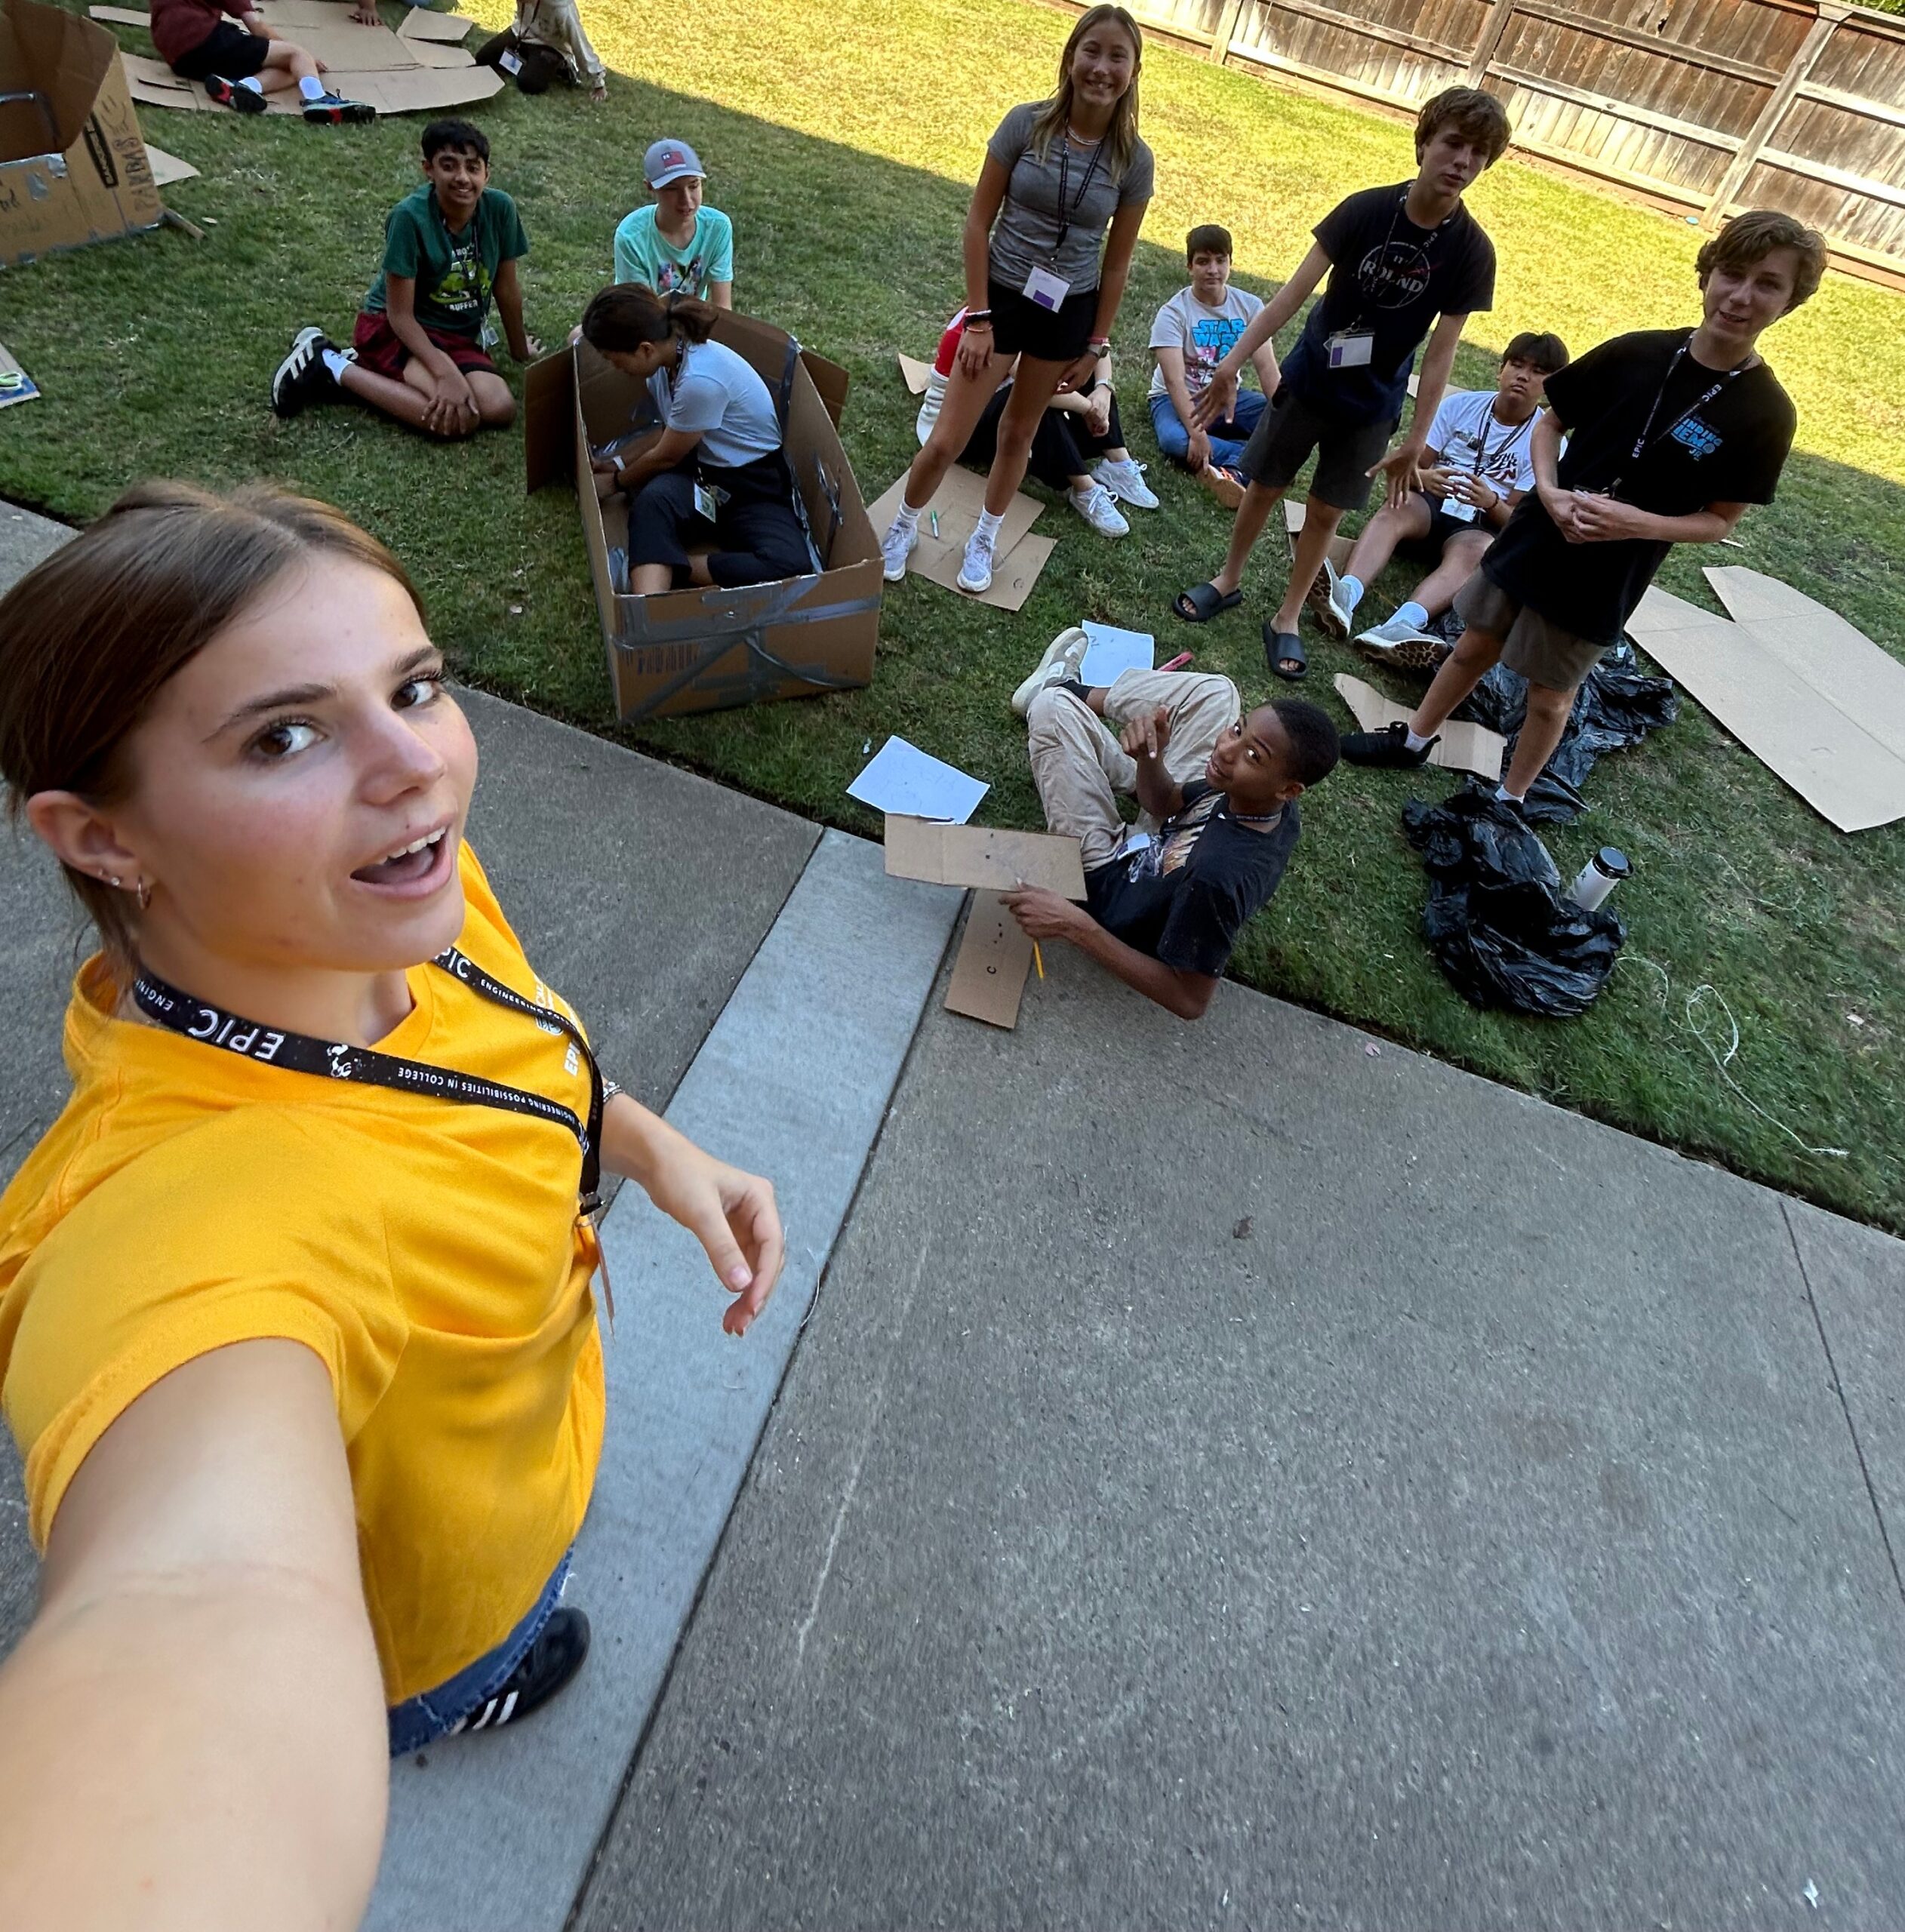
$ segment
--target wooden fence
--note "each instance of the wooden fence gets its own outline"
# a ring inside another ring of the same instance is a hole
[[[1248,64],[1395,107],[1412,109],[1445,86],[1483,84],[1505,100],[1519,148],[1694,211],[1708,226],[1748,205],[1779,208],[1825,232],[1842,266],[1905,281],[1905,20],[1827,0],[1127,0],[1138,19],[1226,63]]]

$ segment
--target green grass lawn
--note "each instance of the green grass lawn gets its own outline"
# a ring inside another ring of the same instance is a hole
[[[347,408],[279,424],[266,408],[267,378],[297,325],[315,321],[343,335],[377,261],[383,212],[415,180],[414,118],[358,131],[146,110],[147,136],[204,171],[168,195],[206,238],[163,232],[0,275],[0,332],[47,394],[0,417],[0,494],[73,520],[97,514],[130,478],[159,472],[224,485],[263,475],[340,503],[400,552],[424,586],[438,635],[467,679],[851,829],[878,835],[878,822],[843,795],[866,745],[894,731],[991,780],[987,820],[1039,823],[1008,691],[1057,629],[1088,615],[1140,627],[1264,693],[1258,627],[1281,586],[1284,546],[1273,538],[1243,610],[1193,632],[1168,616],[1170,596],[1220,558],[1222,515],[1194,485],[1158,466],[1142,404],[1149,314],[1182,280],[1180,238],[1193,221],[1220,219],[1237,235],[1240,280],[1264,293],[1304,252],[1309,225],[1344,192],[1410,171],[1408,132],[1400,122],[1285,92],[1154,42],[1144,75],[1143,128],[1159,157],[1159,185],[1117,336],[1128,435],[1165,501],[1109,544],[1054,502],[1040,523],[1060,543],[1027,608],[1008,617],[912,580],[888,598],[877,680],[866,692],[620,731],[614,718],[576,515],[566,492],[524,497],[517,435],[439,449]],[[1236,956],[1239,977],[1584,1112],[1905,1232],[1905,827],[1841,836],[1689,703],[1678,726],[1593,774],[1589,814],[1548,838],[1565,874],[1604,841],[1626,848],[1639,869],[1617,902],[1630,925],[1626,957],[1594,1010],[1565,1024],[1475,1013],[1440,977],[1417,933],[1426,881],[1398,824],[1405,798],[1450,789],[1451,778],[1340,772],[1308,803],[1304,845],[1283,889]],[[610,105],[504,93],[479,114],[530,234],[529,326],[557,340],[608,272],[611,228],[638,197],[643,146],[663,131],[691,140],[712,171],[709,198],[735,219],[737,300],[851,370],[845,440],[869,501],[911,456],[912,414],[892,352],[925,353],[960,294],[957,231],[985,137],[1008,104],[1048,92],[1069,17],[1013,0],[839,0],[823,11],[781,0],[688,0],[661,14],[592,0],[589,25],[615,74]],[[1711,608],[1699,561],[1748,563],[1800,586],[1905,657],[1905,301],[1838,275],[1766,345],[1802,414],[1799,443],[1778,506],[1748,515],[1743,550],[1678,555],[1662,582]],[[1521,328],[1557,329],[1577,352],[1611,332],[1691,318],[1695,230],[1509,159],[1470,198],[1500,253],[1497,309],[1474,325],[1457,378],[1485,386],[1499,346]],[[1361,662],[1315,636],[1309,691],[1342,717],[1329,675]],[[1731,1010],[1740,1048],[1722,1077],[1731,1030],[1706,986]],[[485,26],[506,20],[504,0],[481,0]]]

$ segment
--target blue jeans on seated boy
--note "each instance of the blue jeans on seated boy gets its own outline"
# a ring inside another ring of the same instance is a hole
[[[1220,468],[1234,468],[1240,461],[1245,445],[1266,404],[1261,392],[1239,389],[1230,418],[1208,426],[1211,463]],[[1154,433],[1159,450],[1166,458],[1180,466],[1186,466],[1189,431],[1180,419],[1168,393],[1150,395],[1149,401]]]

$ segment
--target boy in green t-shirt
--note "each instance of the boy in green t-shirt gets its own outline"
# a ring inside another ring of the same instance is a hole
[[[488,185],[489,145],[480,130],[460,118],[430,122],[421,137],[423,181],[387,216],[383,261],[357,320],[351,349],[340,349],[316,327],[300,330],[272,380],[272,405],[279,417],[292,417],[309,405],[349,395],[430,435],[454,438],[514,421],[515,400],[488,353],[488,311],[494,300],[512,358],[525,363],[541,353],[540,344],[525,331],[517,263],[528,248],[512,198]]]

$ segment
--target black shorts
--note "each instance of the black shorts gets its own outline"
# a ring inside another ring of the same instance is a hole
[[[220,20],[205,40],[171,63],[174,71],[185,78],[201,82],[212,74],[234,81],[255,75],[265,66],[271,42],[227,20]]]
[[[1088,347],[1097,309],[1098,289],[1072,292],[1056,311],[1046,310],[1014,288],[995,278],[988,281],[988,303],[992,312],[993,348],[1005,356],[1021,354],[1039,359],[1068,364],[1082,355]]]
[[[1496,533],[1494,527],[1480,514],[1466,520],[1448,515],[1442,507],[1443,500],[1416,493],[1429,507],[1429,528],[1423,536],[1405,540],[1398,546],[1399,552],[1411,558],[1433,565],[1441,561],[1449,540],[1463,534],[1477,533],[1490,540]]]
[[[629,507],[627,551],[631,567],[663,563],[674,570],[676,588],[685,588],[691,580],[688,542],[712,540],[716,547],[706,557],[709,574],[718,586],[734,587],[807,575],[815,568],[806,537],[793,506],[794,483],[783,452],[774,451],[737,469],[698,463],[694,452],[676,468],[651,478],[638,491]],[[712,523],[700,514],[694,492],[697,480],[717,489],[722,499]]]
[[[1285,386],[1280,387],[1257,423],[1239,462],[1247,478],[1268,489],[1285,490],[1314,451],[1318,458],[1308,494],[1325,505],[1345,512],[1365,509],[1374,483],[1368,472],[1385,454],[1396,423],[1390,419],[1348,426],[1313,409]]]

